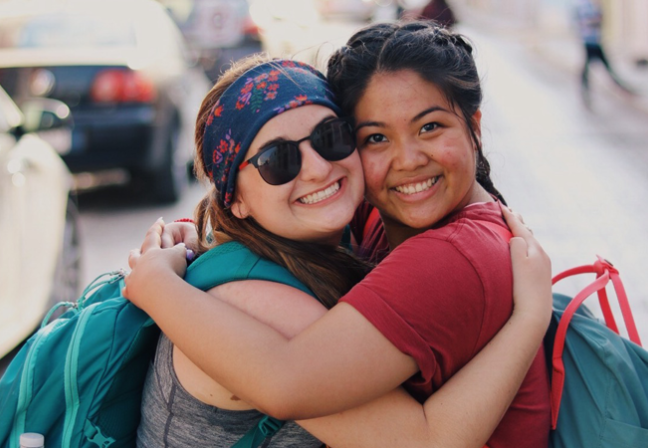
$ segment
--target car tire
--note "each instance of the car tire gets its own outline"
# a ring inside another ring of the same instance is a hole
[[[165,161],[158,171],[150,174],[149,178],[151,181],[148,186],[151,196],[155,202],[164,204],[176,202],[181,196],[185,188],[188,183],[187,168],[186,164],[178,161],[177,158],[179,139],[179,126],[172,126],[165,143]]]
[[[79,215],[78,210],[73,198],[69,198],[67,204],[63,237],[63,243],[55,271],[50,298],[51,305],[61,302],[74,302],[78,297],[80,291],[82,274],[81,269],[81,258],[82,250],[80,242],[79,219]],[[64,311],[63,307],[60,311]]]

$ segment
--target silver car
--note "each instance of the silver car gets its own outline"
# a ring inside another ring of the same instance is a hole
[[[76,209],[70,197],[71,176],[64,162],[46,139],[65,145],[65,134],[71,132],[68,126],[69,110],[65,104],[52,100],[39,100],[25,105],[23,113],[0,87],[0,233],[3,237],[0,261],[0,359],[8,353],[34,331],[52,305],[60,300],[74,300],[78,292],[80,255]]]

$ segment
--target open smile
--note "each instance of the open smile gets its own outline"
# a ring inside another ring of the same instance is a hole
[[[316,204],[325,200],[333,196],[340,190],[341,186],[341,180],[337,180],[332,184],[322,189],[298,198],[297,201],[302,204],[311,205]]]
[[[392,189],[406,195],[411,195],[425,191],[430,189],[437,183],[441,176],[435,176],[425,181],[407,184],[397,186]]]

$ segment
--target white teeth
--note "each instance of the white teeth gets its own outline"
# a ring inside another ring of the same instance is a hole
[[[394,187],[395,190],[401,193],[408,194],[413,194],[427,190],[433,186],[438,180],[440,176],[436,176],[436,177],[428,179],[427,181],[404,185]]]
[[[330,197],[336,193],[340,189],[340,185],[339,181],[334,184],[323,190],[310,194],[298,199],[298,201],[304,204],[314,204],[322,201]]]

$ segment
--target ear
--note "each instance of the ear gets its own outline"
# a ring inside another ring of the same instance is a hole
[[[482,135],[481,130],[481,123],[482,113],[480,109],[478,109],[473,115],[471,119],[471,125],[475,134],[475,135],[481,145],[481,139]]]
[[[250,213],[249,209],[244,199],[238,190],[235,194],[235,198],[233,204],[232,202],[231,208],[233,215],[239,219],[244,219],[248,217]]]

